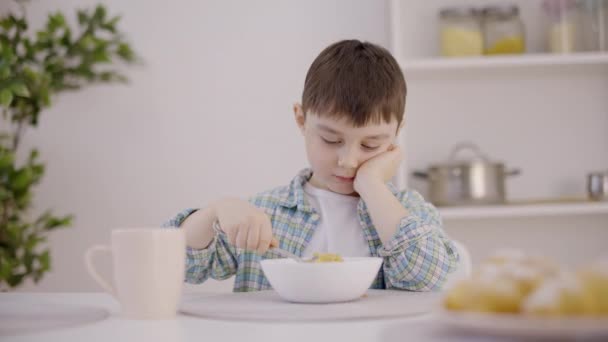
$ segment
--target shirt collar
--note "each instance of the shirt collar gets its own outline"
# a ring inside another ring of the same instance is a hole
[[[312,171],[309,167],[300,171],[290,183],[287,190],[279,199],[279,204],[284,207],[291,208],[297,207],[299,211],[309,212],[313,211],[312,207],[306,202],[304,194],[304,185],[309,181],[312,176]],[[390,182],[387,185],[390,191],[396,196],[399,192],[397,188]],[[364,205],[362,200],[360,204]]]

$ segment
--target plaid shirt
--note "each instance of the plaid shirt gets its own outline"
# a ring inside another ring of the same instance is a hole
[[[389,183],[389,188],[410,214],[401,220],[397,231],[392,239],[383,245],[371,219],[364,201],[359,199],[357,214],[372,256],[383,257],[384,263],[372,285],[376,289],[397,289],[417,291],[439,290],[446,279],[447,274],[455,269],[459,258],[455,247],[444,233],[440,216],[437,210],[414,191],[398,191]],[[216,229],[216,236],[207,248],[198,250],[187,247],[186,274],[186,283],[202,283],[209,277],[220,280],[236,275],[234,286],[234,292],[240,292],[272,289],[261,268],[260,260],[281,257],[271,249],[263,255],[237,248],[230,244],[225,233]],[[298,174],[289,185],[261,193],[250,199],[251,203],[266,212],[270,218],[274,236],[279,242],[280,248],[300,256],[310,241],[321,217],[304,198],[303,186],[310,178],[312,174],[311,169],[305,169]],[[196,209],[186,209],[164,224],[164,227],[178,227]]]

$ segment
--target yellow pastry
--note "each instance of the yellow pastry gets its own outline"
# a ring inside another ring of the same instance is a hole
[[[580,270],[579,277],[583,285],[585,296],[585,304],[589,307],[592,314],[605,316],[608,315],[608,260],[602,260]]]
[[[494,254],[483,263],[478,272],[483,273],[495,273],[516,283],[523,296],[530,294],[545,278],[554,276],[558,274],[559,270],[558,266],[549,260],[540,256],[528,255],[518,250],[503,250]]]
[[[562,316],[608,316],[608,259],[585,267],[576,273],[562,270],[554,263],[545,258],[529,255],[517,250],[502,250],[489,257],[475,270],[470,278],[457,283],[446,292],[443,304],[448,310],[502,313],[517,313],[549,317]]]
[[[524,302],[522,306],[522,312],[535,315],[548,316],[581,315],[590,312],[586,306],[584,298],[584,289],[580,280],[573,274],[564,272],[558,276],[545,280]]]
[[[450,289],[446,295],[444,301],[444,306],[451,310],[455,310],[485,312],[498,312],[513,313],[518,312],[523,298],[524,298],[517,282],[502,275],[497,272],[493,272],[486,270],[469,279],[463,280]]]
[[[501,250],[491,256],[476,269],[470,279],[458,283],[446,293],[444,304],[449,310],[458,310],[488,312],[517,313],[521,311],[521,307],[527,296],[538,288],[544,280],[557,272],[558,268],[547,259],[528,255],[518,250]]]
[[[545,276],[544,271],[529,264],[511,263],[512,262],[504,264],[498,268],[498,272],[502,278],[508,279],[514,283],[515,283],[521,295],[526,296],[536,289],[542,282]]]
[[[496,252],[487,259],[483,264],[492,264],[501,265],[514,263],[531,267],[540,272],[545,276],[556,276],[559,272],[559,266],[547,258],[540,256],[527,254],[520,250],[512,249],[503,249]]]

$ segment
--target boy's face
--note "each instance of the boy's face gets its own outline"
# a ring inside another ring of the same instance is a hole
[[[355,127],[346,119],[339,119],[323,117],[309,112],[305,117],[300,104],[295,104],[294,109],[296,121],[304,137],[307,155],[313,174],[310,183],[315,187],[346,195],[355,194],[354,181],[358,168],[369,159],[386,151],[394,142],[398,133],[398,125],[395,118],[389,123],[371,123],[362,127]]]

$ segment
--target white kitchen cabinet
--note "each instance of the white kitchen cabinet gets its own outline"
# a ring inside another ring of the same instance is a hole
[[[405,159],[397,179],[398,185],[415,189],[427,196],[426,182],[412,178],[412,170],[426,170],[432,163],[445,162],[453,145],[462,141],[474,141],[492,160],[504,162],[508,168],[522,169],[521,175],[506,179],[508,201],[522,201],[541,198],[586,197],[586,174],[592,171],[608,169],[608,52],[590,52],[559,55],[544,53],[545,35],[539,1],[519,0],[505,2],[518,4],[526,29],[527,54],[523,55],[463,58],[439,58],[438,13],[440,8],[457,5],[477,5],[498,4],[494,1],[439,0],[413,1],[390,0],[391,50],[403,69],[408,86],[405,120],[405,128],[400,137],[400,144],[404,150]],[[561,260],[572,262],[573,255],[578,263],[608,251],[608,203],[574,202],[497,206],[440,208],[448,233],[468,245],[476,262],[495,247],[509,246],[527,248],[535,246]],[[542,237],[552,238],[568,247],[568,239],[579,239],[579,243],[570,244],[574,250],[552,248],[552,244],[542,244]],[[530,235],[539,240],[529,241]],[[554,234],[569,230],[568,234]]]

